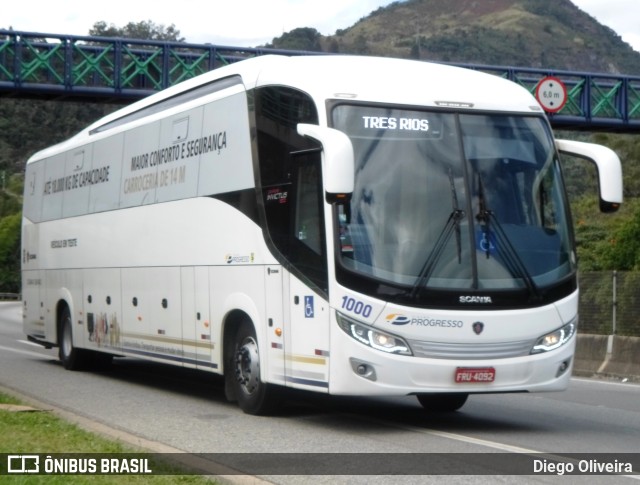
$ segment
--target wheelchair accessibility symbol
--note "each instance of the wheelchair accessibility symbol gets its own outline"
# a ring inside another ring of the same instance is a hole
[[[493,233],[486,231],[480,231],[477,235],[476,241],[477,245],[477,249],[487,254],[496,254],[497,251],[495,235]]]
[[[305,318],[314,318],[314,297],[312,296],[305,296],[304,299],[304,308]]]

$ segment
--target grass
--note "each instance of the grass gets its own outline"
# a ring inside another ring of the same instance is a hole
[[[0,454],[28,454],[83,453],[110,454],[119,453],[131,455],[138,453],[145,453],[145,450],[138,449],[84,430],[46,411],[8,411],[5,406],[0,406]],[[0,481],[4,485],[45,483],[49,485],[68,485],[104,483],[165,485],[177,483],[199,485],[207,484],[211,485],[211,481],[202,476],[185,474],[184,471],[159,459],[150,457],[150,468],[155,472],[165,474],[147,475],[39,475],[34,476],[16,475],[8,475],[0,476]],[[22,405],[20,401],[10,396],[0,393],[0,405]],[[6,470],[7,464],[1,463],[0,470]]]

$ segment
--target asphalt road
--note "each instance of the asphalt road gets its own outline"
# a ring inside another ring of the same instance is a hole
[[[629,453],[640,454],[640,385],[587,379],[573,379],[569,391],[559,393],[492,395],[471,396],[460,412],[449,414],[426,414],[413,397],[367,399],[337,398],[306,394],[292,394],[278,415],[264,418],[244,415],[236,405],[225,402],[222,380],[218,377],[194,371],[130,359],[117,359],[109,372],[66,372],[57,359],[57,349],[47,350],[26,341],[22,333],[20,303],[1,303],[0,308],[0,386],[101,426],[140,440],[142,445],[155,444],[154,450],[179,450],[213,459],[211,453],[251,453],[257,460],[298,460],[294,453],[339,454],[335,455],[310,455],[326,473],[338,473],[342,476],[307,477],[298,475],[294,468],[284,466],[292,476],[272,476],[268,468],[257,468],[271,481],[279,483],[371,483],[376,478],[347,476],[338,460],[334,471],[326,472],[326,460],[347,454],[369,466],[380,483],[559,483],[631,483],[640,476],[583,476],[531,475],[515,477],[486,476],[493,469],[502,475],[510,462],[517,466],[519,456],[546,452],[553,459],[570,460],[570,454],[606,453],[595,460],[625,462]],[[390,469],[402,465],[397,459],[400,453],[452,453],[456,455],[417,455],[416,460],[434,459],[433,468],[447,467],[447,477],[405,477],[389,476],[380,472],[388,456]],[[292,454],[273,456],[266,453]]]

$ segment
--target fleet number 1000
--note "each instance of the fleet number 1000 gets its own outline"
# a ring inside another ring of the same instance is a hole
[[[344,296],[342,299],[342,308],[357,315],[360,315],[367,318],[371,315],[372,311],[372,306],[356,300],[352,297]]]

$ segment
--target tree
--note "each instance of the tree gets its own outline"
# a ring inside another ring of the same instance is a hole
[[[0,170],[7,170],[7,175],[24,172],[26,160],[35,152],[46,147],[62,141],[78,132],[85,126],[115,109],[114,105],[73,102],[59,102],[53,101],[45,102],[28,99],[17,99],[5,98],[0,104]]]
[[[185,42],[184,38],[180,36],[180,32],[173,23],[167,27],[161,24],[156,24],[149,20],[136,23],[130,21],[125,27],[118,27],[113,24],[108,25],[103,21],[97,21],[89,31],[89,35],[93,36],[108,37],[120,37],[145,40],[150,40],[180,42]]]
[[[611,235],[610,243],[602,256],[606,266],[611,269],[626,270],[640,270],[640,212],[636,212],[630,220]]]
[[[305,28],[298,28],[284,34],[278,38],[274,38],[270,47],[281,49],[285,49],[307,51],[322,52],[322,47],[320,41],[322,36],[316,29],[307,27]]]
[[[19,212],[12,215],[0,219],[0,291],[5,292],[16,293],[20,293],[20,263],[21,259],[20,254],[20,239],[21,213]]]

